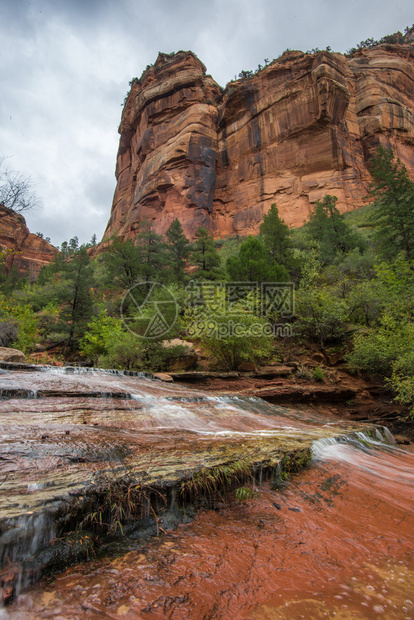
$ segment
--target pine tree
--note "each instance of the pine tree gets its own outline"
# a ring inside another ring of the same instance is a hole
[[[264,245],[273,260],[278,264],[288,266],[291,261],[291,232],[287,224],[280,218],[276,204],[273,203],[269,211],[264,217],[263,222],[260,227],[260,233],[263,239]]]
[[[140,254],[142,281],[146,281],[148,288],[151,282],[159,282],[165,279],[165,269],[167,261],[165,242],[161,236],[154,232],[151,222],[146,221],[141,222],[141,229],[136,238],[136,244]]]
[[[196,231],[191,256],[191,261],[197,268],[192,277],[208,280],[216,280],[222,278],[222,273],[220,267],[221,263],[219,255],[215,247],[213,238],[206,229],[201,227]]]
[[[226,267],[231,281],[248,282],[273,282],[288,281],[289,277],[286,269],[278,264],[272,259],[268,255],[264,246],[260,239],[256,237],[249,237],[241,244],[238,256],[231,256],[227,261]]]
[[[359,246],[363,247],[363,242],[355,232],[350,227],[346,222],[343,216],[336,207],[337,196],[326,195],[322,201],[318,200],[316,201],[314,210],[307,224],[307,233],[311,241],[318,246],[319,260],[323,263],[332,263],[338,254],[344,254]]]
[[[64,321],[65,327],[68,331],[68,337],[66,346],[69,351],[73,351],[77,343],[82,336],[91,317],[93,304],[91,296],[91,289],[93,286],[93,274],[89,256],[85,246],[81,246],[74,253],[70,260],[65,263],[61,276],[61,281],[59,289],[59,301],[62,305],[62,310],[59,317]]]
[[[406,168],[399,159],[395,159],[392,151],[380,146],[372,162],[370,169],[373,180],[371,187],[371,193],[375,198],[375,209],[372,219],[378,229],[375,236],[380,252],[387,258],[393,258],[397,253],[402,252],[405,258],[410,261],[414,259],[414,183],[410,180]]]
[[[139,282],[142,276],[141,257],[140,249],[136,246],[132,240],[123,240],[118,237],[114,237],[103,255],[103,260],[107,270],[107,285],[111,287],[115,287],[123,289],[129,289]]]
[[[189,257],[191,246],[189,241],[184,234],[181,224],[178,219],[175,219],[166,232],[167,241],[166,246],[168,263],[170,268],[172,282],[182,283],[185,281],[186,275],[185,270],[187,261]]]

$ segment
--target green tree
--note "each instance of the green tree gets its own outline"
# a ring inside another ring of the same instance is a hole
[[[289,277],[285,268],[277,263],[269,257],[263,244],[259,238],[255,237],[248,237],[240,246],[239,254],[228,258],[226,265],[227,271],[230,279],[234,281],[257,282],[267,282],[288,281]]]
[[[141,258],[141,251],[132,240],[123,240],[118,237],[114,237],[106,249],[103,255],[103,261],[107,271],[106,284],[113,288],[128,289],[132,287],[140,280],[142,275]]]
[[[298,318],[296,324],[298,332],[310,340],[318,343],[323,348],[327,343],[339,340],[345,336],[349,319],[349,313],[348,306],[345,300],[336,298],[338,297],[326,288],[302,288],[297,292],[296,299],[296,310]]]
[[[356,247],[363,247],[363,242],[357,233],[354,232],[346,222],[343,216],[336,207],[337,197],[329,195],[326,195],[322,201],[318,200],[316,201],[314,210],[306,226],[307,234],[313,244],[318,248],[319,259],[323,264],[332,263],[338,254],[344,254],[352,250]]]
[[[210,280],[216,280],[222,277],[220,257],[215,247],[213,238],[207,230],[201,227],[196,232],[191,254],[191,262],[197,267],[196,271],[191,275],[195,278]]]
[[[403,252],[405,257],[412,262],[414,258],[414,184],[409,178],[406,168],[399,159],[395,159],[392,151],[380,146],[370,166],[370,172],[373,178],[371,186],[371,193],[375,198],[375,210],[372,216],[372,220],[376,227],[375,239],[379,250],[385,258],[393,258],[396,253]]]
[[[9,323],[17,329],[18,337],[12,345],[20,350],[24,353],[29,353],[34,349],[37,342],[37,334],[38,320],[31,304],[25,303],[16,303],[12,300],[7,300],[0,294],[0,321],[3,323]]]
[[[102,309],[98,316],[92,318],[87,326],[87,330],[80,342],[81,352],[92,360],[95,365],[98,363],[100,357],[107,355],[110,347],[114,341],[119,342],[123,334],[122,320],[107,315],[106,311]]]
[[[77,344],[82,336],[91,317],[93,305],[93,301],[91,295],[91,290],[93,286],[93,274],[89,256],[85,246],[81,246],[65,264],[60,285],[59,296],[59,300],[62,305],[62,309],[60,313],[60,319],[63,320],[65,329],[68,333],[66,345],[67,350],[71,352],[75,350]]]
[[[392,311],[387,310],[382,316],[378,326],[363,330],[356,334],[353,341],[353,350],[347,357],[349,367],[353,370],[363,370],[372,375],[390,377],[395,367],[402,371],[402,361],[411,357],[414,349],[414,324],[407,320],[403,320]]]
[[[227,370],[236,370],[243,361],[258,361],[269,356],[272,352],[273,338],[272,327],[265,317],[255,315],[253,310],[254,300],[248,296],[231,304],[231,310],[225,307],[225,291],[218,287],[213,297],[208,290],[212,286],[208,283],[202,283],[200,287],[207,289],[204,298],[205,302],[203,306],[194,307],[188,306],[185,313],[187,324],[187,332],[189,336],[198,338],[220,368]]]
[[[167,243],[166,241],[167,258],[171,274],[171,280],[178,283],[182,283],[186,280],[186,275],[185,271],[188,258],[189,258],[191,246],[189,241],[184,234],[181,224],[178,219],[175,219],[166,232]]]
[[[136,238],[136,244],[140,254],[140,259],[142,279],[149,286],[151,281],[159,282],[164,279],[165,269],[167,262],[165,243],[162,237],[154,232],[151,222],[145,221],[141,222],[141,229]]]
[[[267,250],[274,261],[280,265],[288,266],[292,259],[291,250],[291,232],[287,224],[280,218],[276,204],[272,204],[270,210],[264,217],[263,222],[260,227],[260,233],[263,239],[264,245]]]

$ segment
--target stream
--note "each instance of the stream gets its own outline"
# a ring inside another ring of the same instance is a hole
[[[271,405],[260,399],[237,394],[211,395],[198,390],[163,383],[147,376],[78,369],[15,368],[9,366],[0,371],[0,444],[0,581],[6,606],[0,609],[0,618],[171,618],[338,619],[370,618],[414,619],[414,453],[395,446],[388,430],[352,424],[324,414]],[[127,479],[127,489],[144,489],[121,532],[110,532],[83,556],[66,555],[67,563],[56,568],[53,548],[70,548],[75,522],[87,519],[100,497]],[[312,463],[301,472],[283,470],[283,466],[311,449]],[[246,498],[236,499],[234,485],[252,490]],[[200,482],[213,472],[222,475],[204,488]]]

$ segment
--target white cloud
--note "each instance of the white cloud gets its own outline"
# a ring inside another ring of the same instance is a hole
[[[0,31],[2,43],[0,78],[3,86],[0,101],[0,154],[11,155],[10,166],[31,177],[44,206],[27,217],[30,230],[42,232],[57,244],[75,235],[83,242],[89,240],[93,234],[102,235],[109,216],[115,183],[114,173],[122,102],[131,78],[140,75],[147,65],[154,62],[159,51],[193,50],[205,64],[209,73],[223,86],[243,69],[253,69],[267,57],[272,59],[288,48],[304,50],[328,45],[341,52],[369,36],[377,38],[412,24],[412,0],[356,0],[346,3],[330,0],[285,2],[281,0],[230,0],[175,0],[100,0],[33,0],[26,2],[3,0],[0,10]]]

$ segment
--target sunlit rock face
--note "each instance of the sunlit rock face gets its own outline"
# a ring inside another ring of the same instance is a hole
[[[369,161],[379,143],[393,147],[410,172],[414,172],[414,44],[406,38],[407,44],[385,45],[359,51],[352,59],[336,53],[305,54],[298,51],[287,52],[251,78],[229,83],[224,91],[206,73],[204,65],[189,51],[172,55],[160,54],[155,64],[147,69],[139,80],[134,81],[123,111],[120,127],[121,136],[116,169],[117,184],[110,218],[104,239],[114,234],[133,239],[143,217],[153,222],[156,231],[162,234],[176,217],[180,220],[187,235],[191,237],[199,226],[207,227],[216,237],[256,234],[265,213],[275,201],[281,215],[290,226],[299,226],[308,217],[316,200],[328,193],[337,195],[340,212],[360,207],[367,196],[370,179],[368,169]]]
[[[13,266],[22,275],[26,274],[32,279],[36,278],[42,267],[50,263],[54,258],[58,252],[56,248],[40,237],[30,232],[26,225],[25,218],[0,204],[0,250],[4,250],[4,257],[6,272],[8,273]]]

